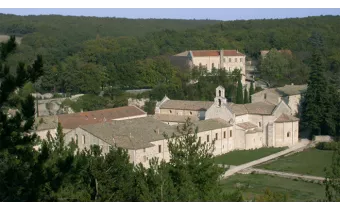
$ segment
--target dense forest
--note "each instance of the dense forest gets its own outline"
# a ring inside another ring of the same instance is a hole
[[[340,46],[339,29],[340,16],[328,16],[301,18],[265,20],[242,20],[221,22],[200,20],[201,21],[179,20],[136,20],[112,18],[45,16],[27,16],[1,15],[0,33],[8,34],[23,35],[22,43],[15,53],[8,58],[8,64],[14,64],[19,61],[32,62],[37,54],[42,54],[45,59],[45,74],[37,86],[39,92],[92,93],[97,94],[105,87],[114,87],[119,89],[152,88],[167,84],[173,89],[182,89],[181,85],[188,81],[188,75],[170,64],[168,56],[187,50],[212,49],[237,49],[247,55],[248,59],[258,59],[260,50],[268,49],[290,49],[294,56],[294,62],[299,62],[292,68],[304,69],[296,80],[300,83],[306,83],[306,79],[310,65],[313,42],[320,42],[329,77],[336,77],[340,82],[340,54],[338,50]],[[286,83],[283,79],[279,84]]]

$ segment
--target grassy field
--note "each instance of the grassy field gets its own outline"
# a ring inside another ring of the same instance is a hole
[[[265,193],[264,192],[267,188],[274,192],[283,193],[288,195],[288,201],[314,201],[326,198],[325,197],[325,187],[321,184],[311,183],[302,181],[266,175],[255,174],[251,174],[245,175],[237,174],[223,181],[223,187],[226,192],[231,192],[237,189],[237,186],[242,186],[241,190],[245,200],[251,200],[255,197]]]
[[[240,165],[248,162],[253,161],[266,156],[279,152],[287,148],[284,147],[282,148],[262,148],[254,150],[243,150],[233,151],[223,155],[215,157],[215,159],[216,163],[230,165]]]
[[[330,166],[332,158],[333,151],[318,150],[313,148],[295,154],[290,156],[280,158],[277,160],[267,164],[258,166],[257,168],[261,168],[271,170],[278,171],[291,172],[300,174],[304,174],[324,177],[325,173],[324,168]]]

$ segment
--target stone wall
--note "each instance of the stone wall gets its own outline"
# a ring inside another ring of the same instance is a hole
[[[129,98],[128,101],[128,106],[135,106],[141,108],[142,108],[146,105],[144,104],[149,101],[149,98],[143,98],[139,99]]]
[[[321,135],[319,136],[313,136],[313,140],[316,142],[329,142],[333,141],[333,137],[326,135],[321,136]]]

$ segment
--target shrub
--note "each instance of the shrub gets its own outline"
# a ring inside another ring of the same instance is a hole
[[[333,141],[334,142],[321,142],[317,143],[315,147],[320,150],[336,150],[336,147],[338,143]]]

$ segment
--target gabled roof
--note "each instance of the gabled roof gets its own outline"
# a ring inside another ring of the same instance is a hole
[[[98,123],[105,122],[118,119],[131,117],[146,116],[146,113],[142,110],[138,108],[135,106],[126,106],[122,107],[115,108],[109,109],[107,109],[92,111],[69,114],[58,115],[58,120],[61,124],[63,128],[69,129],[73,129],[76,128],[81,125],[86,125]]]
[[[282,96],[286,96],[297,95],[305,93],[307,89],[307,85],[285,85],[285,86],[277,88],[274,89],[274,90],[278,95]]]
[[[226,121],[222,119],[218,118],[213,118],[215,119],[209,119],[200,121],[193,123],[195,124],[193,125],[198,127],[198,132],[208,131],[211,130],[223,128],[228,127],[229,127],[233,126]]]
[[[140,149],[149,147],[154,146],[150,142],[164,139],[163,133],[170,135],[175,132],[175,128],[162,122],[157,120],[150,116],[148,117],[131,119],[127,120],[109,122],[105,123],[100,123],[89,125],[83,125],[79,127],[111,145],[115,145],[122,148],[129,149]]]
[[[299,121],[299,119],[293,116],[285,114],[281,114],[274,122],[276,123],[289,122]]]
[[[210,101],[195,101],[177,100],[169,100],[167,101],[166,101],[161,105],[160,106],[161,109],[171,109],[188,110],[197,111],[202,110],[206,110],[212,106],[214,102]]]
[[[286,96],[299,95],[305,93],[307,89],[307,85],[284,85],[286,86],[275,88],[271,88],[263,90],[252,95],[257,95],[266,92],[270,92],[282,97]]]
[[[258,126],[250,122],[245,122],[241,123],[235,124],[245,130],[256,128],[258,127]]]
[[[276,105],[266,102],[254,102],[256,103],[242,104],[236,104],[230,103],[230,107],[235,114],[237,116],[247,114],[265,115],[269,115],[272,114],[273,110],[275,109]]]
[[[186,119],[189,118],[190,118],[191,122],[194,122],[199,120],[200,119],[196,116],[177,115],[171,114],[156,114],[155,113],[154,118],[161,121],[170,122],[175,122],[182,123],[186,122]]]
[[[220,56],[220,50],[195,50],[191,51],[193,56],[195,57],[199,57],[214,56]],[[223,55],[226,56],[245,56],[245,55],[239,52],[237,51],[239,50],[223,50]]]

